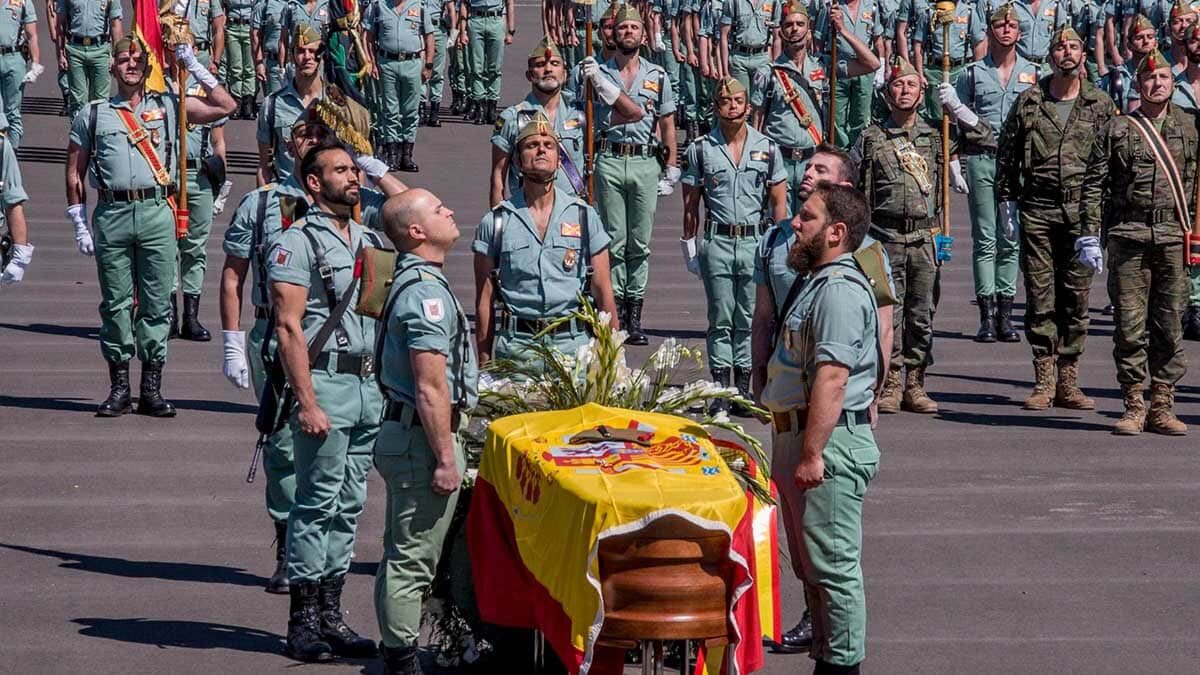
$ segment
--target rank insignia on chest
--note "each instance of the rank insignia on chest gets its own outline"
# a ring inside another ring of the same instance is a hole
[[[165,113],[163,109],[159,108],[151,108],[142,112],[141,115],[143,122],[150,122],[164,119]]]
[[[563,222],[560,227],[560,232],[562,236],[571,237],[581,237],[582,231],[581,224],[577,223]]]
[[[9,0],[8,5],[14,7],[22,7],[24,3],[24,0]]]
[[[643,89],[652,91],[656,93],[660,92],[658,81],[656,80],[644,80],[642,84]]]
[[[873,12],[869,11],[862,11],[861,14],[861,19],[865,21],[869,21],[873,19]]]
[[[574,268],[577,261],[577,251],[574,249],[569,249],[564,253],[563,265],[564,271],[570,271]]]
[[[580,124],[580,119],[573,117],[565,119],[563,125],[565,129],[573,129],[578,128]]]
[[[799,117],[798,121],[801,126],[806,127],[812,126],[814,120],[810,114],[806,114]]]
[[[766,161],[768,158],[768,153],[764,151],[752,151],[750,154],[750,161]]]
[[[274,264],[282,266],[288,265],[293,255],[291,251],[278,245],[277,244],[272,253],[271,258]]]
[[[773,3],[767,2],[769,3],[764,3],[762,7],[762,11],[766,14],[770,15],[772,12],[774,7]]]
[[[955,17],[955,23],[964,25],[969,23],[969,16],[962,15]]]
[[[1018,82],[1022,84],[1035,84],[1037,80],[1036,74],[1031,72],[1027,72],[1023,73],[1018,73]]]
[[[420,8],[410,8],[407,12],[408,17],[420,17]]]
[[[444,308],[441,298],[431,298],[422,300],[422,309],[424,317],[431,321],[440,322],[444,316]]]
[[[150,137],[153,145],[158,146],[161,140],[161,133],[160,129],[155,128],[150,131]]]
[[[813,81],[821,81],[825,80],[825,72],[823,68],[817,68],[812,71],[809,75],[809,79]]]

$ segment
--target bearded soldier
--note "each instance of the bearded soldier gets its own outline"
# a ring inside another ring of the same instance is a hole
[[[1141,106],[1128,116],[1117,116],[1107,123],[1092,150],[1082,181],[1083,224],[1075,246],[1083,263],[1098,272],[1103,271],[1100,236],[1104,217],[1109,262],[1108,291],[1115,308],[1114,357],[1126,411],[1113,429],[1117,435],[1135,435],[1144,428],[1165,435],[1185,435],[1188,427],[1173,414],[1174,386],[1186,372],[1186,357],[1183,350],[1180,319],[1187,296],[1187,277],[1184,269],[1185,231],[1189,228],[1197,164],[1197,116],[1170,103],[1173,81],[1171,66],[1157,50],[1144,58],[1135,71]],[[1150,410],[1145,410],[1144,391],[1147,374],[1151,382]],[[1110,211],[1102,216],[1102,204]]]
[[[1083,353],[1088,324],[1088,294],[1093,273],[1075,256],[1075,241],[1080,232],[1079,215],[1080,187],[1097,132],[1116,112],[1111,99],[1079,74],[1083,64],[1083,40],[1067,25],[1054,36],[1051,57],[1054,73],[1023,93],[1014,104],[1001,133],[997,161],[996,194],[1005,229],[1021,230],[1020,264],[1026,288],[1025,330],[1034,356],[1035,386],[1023,407],[1028,410],[1044,410],[1052,406],[1088,411],[1096,406],[1078,387],[1078,361]],[[1056,378],[1054,357],[1058,357]]]

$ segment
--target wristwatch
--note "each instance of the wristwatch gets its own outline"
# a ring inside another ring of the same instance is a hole
[[[429,68],[432,69],[434,64],[431,62],[425,62],[424,65],[425,68]]]

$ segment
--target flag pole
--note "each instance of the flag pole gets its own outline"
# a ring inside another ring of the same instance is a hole
[[[595,167],[593,90],[590,81],[585,79],[585,166],[587,173],[587,196],[589,204],[595,206],[595,186],[594,171]],[[582,0],[579,4],[583,6],[588,15],[585,25],[585,56],[589,58],[593,56],[593,19],[592,6],[595,0]]]
[[[176,238],[181,240],[187,237],[190,216],[187,198],[188,167],[187,158],[187,138],[188,128],[186,107],[187,95],[187,71],[183,65],[177,61],[175,63],[178,92],[178,110],[177,114],[179,150],[178,154],[179,170],[179,182],[176,195],[175,222]]]

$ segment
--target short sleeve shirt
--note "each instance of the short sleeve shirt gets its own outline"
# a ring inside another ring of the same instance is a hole
[[[883,35],[883,27],[881,14],[877,0],[861,0],[857,12],[850,12],[848,7],[844,4],[840,4],[847,29],[864,42],[870,45],[875,38]],[[816,14],[816,18],[813,23],[814,29],[814,35],[820,42],[824,43],[830,30],[828,5],[823,5]],[[839,37],[838,49],[841,54],[852,54],[853,50],[849,42],[843,37]]]
[[[684,184],[702,190],[707,216],[713,223],[727,225],[756,225],[763,220],[765,197],[771,186],[786,182],[787,175],[778,146],[749,125],[740,163],[735,163],[719,126],[690,145],[687,150],[687,168],[681,179]]]
[[[213,38],[211,29],[213,19],[224,15],[223,3],[219,0],[193,0],[188,5],[188,12],[189,28],[197,40],[208,43]]]
[[[259,31],[265,59],[274,62],[277,57],[278,48],[283,32],[282,20],[284,11],[288,4],[288,0],[258,0],[252,19],[252,28]]]
[[[114,20],[123,18],[120,0],[55,0],[57,16],[66,17],[67,31],[72,36],[97,38],[111,35],[110,23]]]
[[[1020,93],[1037,84],[1038,67],[1018,54],[1007,84],[1001,82],[999,70],[990,54],[971,64],[954,84],[959,99],[980,117],[991,125],[995,137],[999,138],[1004,121]]]
[[[276,177],[281,180],[292,174],[295,169],[295,160],[288,149],[287,142],[292,126],[304,111],[303,100],[294,87],[293,83],[289,80],[276,92],[269,96],[258,116],[256,136],[257,141],[273,148]],[[274,105],[274,118],[272,121],[270,111]],[[270,128],[273,121],[274,127]]]
[[[579,175],[583,174],[585,145],[584,132],[586,126],[584,112],[570,103],[565,98],[560,101],[554,120],[555,132],[559,135],[561,147],[566,153]],[[497,120],[491,140],[493,146],[507,154],[512,154],[518,134],[537,112],[545,110],[531,93],[522,101],[505,109]],[[510,194],[516,194],[520,189],[520,180],[517,159],[514,155],[509,164],[507,183]],[[560,163],[555,185],[567,193],[574,194],[575,190],[564,166]]]
[[[647,114],[637,121],[613,126],[609,121],[614,113],[613,109],[596,98],[596,110],[602,137],[611,142],[647,145],[655,142],[655,125],[657,118],[675,113],[676,106],[669,77],[664,69],[643,58],[639,58],[638,69],[630,87],[626,88],[621,76],[620,70],[614,57],[602,65],[601,76],[606,77],[619,86],[634,102],[645,110]]]
[[[723,5],[720,21],[721,26],[731,26],[730,37],[731,45],[752,48],[759,48],[767,46],[771,38],[770,24],[774,13],[777,0],[727,0]]]
[[[127,128],[115,110],[119,108],[133,111],[135,121],[148,133],[162,165],[176,181],[178,162],[170,161],[174,149],[172,145],[176,127],[175,118],[177,103],[174,94],[145,94],[134,109],[128,100],[117,97],[92,102],[80,110],[71,123],[70,142],[90,154],[91,186],[114,190],[133,190],[151,188],[158,185],[148,162],[138,150],[130,146]],[[93,105],[97,109],[95,130],[88,130]]]
[[[428,10],[423,0],[403,0],[397,6],[389,0],[382,0],[372,5],[364,21],[364,30],[374,34],[378,48],[392,53],[408,54],[420,51],[423,47],[423,36],[435,32],[434,18]]]
[[[757,69],[752,79],[749,102],[754,107],[763,111],[763,132],[783,147],[799,149],[813,148],[820,143],[810,130],[810,125],[820,138],[825,138],[823,109],[828,93],[828,56],[806,55],[804,66],[797,66],[784,54],[771,65]],[[799,106],[794,106],[775,72],[777,68],[796,94]],[[846,61],[839,61],[838,78],[848,77]],[[802,112],[798,116],[797,108]]]
[[[24,27],[37,21],[37,17],[34,0],[7,0],[0,9],[0,47],[13,48],[17,46]]]

